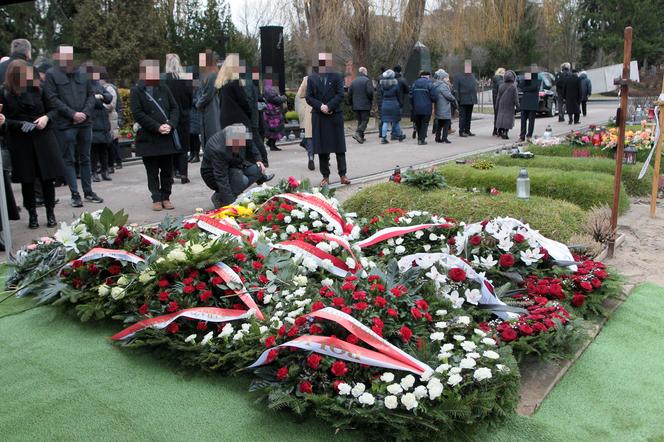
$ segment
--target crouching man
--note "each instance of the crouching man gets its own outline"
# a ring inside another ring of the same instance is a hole
[[[261,184],[274,178],[274,174],[264,175],[265,167],[261,160],[260,154],[252,141],[252,133],[242,124],[234,124],[226,127],[221,131],[212,136],[206,143],[201,168],[201,175],[206,185],[211,189],[215,191],[211,197],[214,207],[218,208],[233,203],[242,192],[254,183]]]

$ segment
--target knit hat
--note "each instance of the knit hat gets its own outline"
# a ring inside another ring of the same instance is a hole
[[[446,71],[442,69],[438,69],[434,74],[436,79],[441,80],[442,80],[449,77],[449,75]]]

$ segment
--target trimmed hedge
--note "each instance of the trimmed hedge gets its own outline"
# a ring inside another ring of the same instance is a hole
[[[604,149],[592,146],[576,146],[565,144],[556,145],[547,147],[534,145],[528,145],[528,150],[536,155],[572,157],[572,151],[586,149],[590,151],[592,157],[607,158],[614,159],[614,151],[611,149]],[[649,150],[639,150],[637,153],[636,158],[638,162],[645,162],[649,154]]]
[[[571,202],[587,210],[595,206],[606,204],[611,205],[613,198],[613,177],[607,174],[581,171],[564,171],[560,170],[528,167],[531,195],[545,196]],[[500,191],[515,192],[516,188],[516,179],[521,168],[517,166],[511,167],[498,166],[488,170],[479,170],[467,165],[447,164],[439,167],[448,184],[456,187],[485,189],[495,187]],[[626,211],[629,206],[629,201],[623,185],[621,185],[620,212]]]
[[[566,171],[575,170],[609,174],[613,177],[615,169],[615,161],[611,159],[595,158],[570,158],[550,156],[537,156],[531,159],[522,159],[512,158],[507,155],[500,155],[489,158],[488,159],[497,165],[504,166],[515,166],[531,168],[559,169]],[[638,176],[644,163],[638,163],[634,165],[624,165],[622,175],[622,181],[628,194],[634,196],[640,196],[649,195],[651,190],[652,176],[652,168],[648,168],[647,172],[643,179],[639,180]]]
[[[359,191],[342,205],[346,211],[355,212],[361,217],[369,218],[391,207],[398,207],[408,210],[422,210],[441,215],[452,217],[464,222],[476,222],[494,217],[507,216],[523,220],[546,236],[566,243],[572,235],[582,232],[586,215],[584,211],[576,205],[568,202],[544,197],[534,196],[527,201],[521,200],[511,193],[502,193],[496,196],[491,196],[485,193],[473,193],[457,188],[449,188],[425,192],[403,184],[381,183]]]

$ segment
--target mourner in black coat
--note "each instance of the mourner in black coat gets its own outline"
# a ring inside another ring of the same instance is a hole
[[[346,150],[343,113],[341,106],[344,94],[343,81],[342,77],[336,73],[313,73],[308,77],[307,86],[306,101],[312,108],[312,137],[314,153],[319,155],[320,172],[324,176],[320,186],[329,186],[330,169],[329,164],[330,153],[335,153],[337,160],[337,167],[340,178],[341,184],[351,184],[346,175],[346,161],[345,154]]]
[[[2,111],[6,118],[4,128],[6,141],[8,145],[12,164],[12,182],[21,183],[24,207],[30,212],[29,228],[38,228],[34,187],[36,181],[40,182],[47,214],[47,227],[54,227],[56,223],[54,212],[55,196],[53,179],[64,175],[64,165],[58,145],[53,122],[57,111],[48,107],[43,90],[37,86],[29,86],[20,90],[16,88],[12,91],[4,87],[0,88],[0,102],[3,106]],[[23,70],[32,68],[23,62]],[[10,75],[15,66],[11,66],[7,69]]]
[[[190,141],[189,137],[191,120],[190,113],[193,94],[193,85],[191,80],[177,77],[172,73],[167,73],[165,83],[168,88],[171,92],[178,106],[179,112],[177,131],[183,151],[173,156],[174,165],[183,185],[189,182],[188,174],[188,153],[190,149]]]
[[[581,111],[580,107],[581,99],[581,81],[576,72],[573,72],[563,77],[562,82],[562,93],[565,100],[565,105],[568,116],[569,125],[573,123],[578,124],[580,121],[580,115]]]
[[[153,203],[153,210],[169,209],[173,208],[170,197],[173,181],[173,155],[180,152],[176,145],[174,129],[178,127],[179,117],[179,108],[170,90],[152,79],[148,85],[142,81],[131,89],[130,106],[135,121],[140,125],[136,137],[136,154],[142,157],[148,179],[148,187],[150,191]]]

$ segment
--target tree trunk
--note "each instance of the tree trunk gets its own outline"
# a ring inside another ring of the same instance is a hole
[[[355,67],[367,66],[369,62],[369,46],[370,42],[369,25],[369,0],[349,0],[353,7],[353,17],[347,17],[346,24],[346,32],[352,47],[352,56]]]
[[[415,44],[418,40],[424,15],[426,0],[408,0],[401,24],[399,35],[394,45],[389,57],[390,61],[403,65],[405,65]]]

